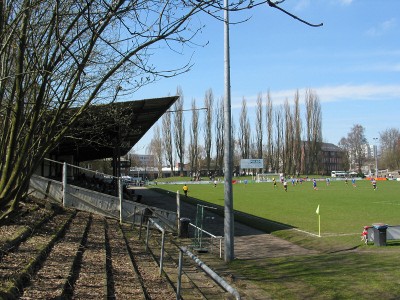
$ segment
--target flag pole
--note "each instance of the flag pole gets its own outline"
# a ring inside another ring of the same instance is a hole
[[[316,214],[318,215],[318,234],[319,232],[318,236],[321,237],[321,232],[320,217],[320,206],[319,204],[316,210]]]
[[[321,237],[321,227],[320,218],[320,214],[318,214],[318,221],[319,225],[318,223],[319,231],[319,235],[317,236]]]

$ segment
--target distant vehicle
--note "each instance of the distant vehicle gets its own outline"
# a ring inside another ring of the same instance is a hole
[[[336,178],[343,178],[348,176],[348,172],[342,171],[332,171],[331,173],[331,177]]]
[[[132,185],[139,186],[139,185],[141,186],[143,181],[142,178],[142,177],[123,176],[122,175],[122,179],[125,184],[129,186]]]

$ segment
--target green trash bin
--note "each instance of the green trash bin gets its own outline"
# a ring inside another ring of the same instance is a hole
[[[373,224],[374,234],[374,245],[379,246],[386,246],[386,242],[387,238],[386,237],[388,225],[380,223],[376,224]]]

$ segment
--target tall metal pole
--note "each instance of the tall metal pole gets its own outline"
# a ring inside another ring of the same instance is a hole
[[[224,258],[225,262],[229,262],[233,260],[234,256],[234,225],[233,206],[232,173],[233,169],[232,165],[233,161],[232,154],[231,109],[230,78],[230,62],[229,39],[229,5],[228,0],[224,0],[225,11],[224,12],[224,71],[225,86],[224,109],[224,144],[225,146],[224,155],[224,228],[225,245]]]

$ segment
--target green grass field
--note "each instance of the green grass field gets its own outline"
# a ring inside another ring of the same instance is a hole
[[[318,190],[314,192],[311,181],[293,187],[289,181],[288,192],[285,192],[280,183],[275,190],[272,183],[233,184],[234,209],[264,218],[293,226],[300,230],[278,230],[271,233],[309,249],[317,250],[317,254],[248,260],[234,260],[230,265],[234,273],[254,283],[274,299],[400,299],[400,266],[398,257],[400,253],[400,241],[388,241],[387,247],[378,247],[371,244],[365,245],[359,240],[363,226],[380,222],[392,225],[400,225],[400,181],[377,181],[378,189],[374,191],[370,182],[365,180],[359,180],[355,189],[350,182],[346,185],[344,181],[332,181],[329,187],[324,181],[318,182]],[[220,205],[224,204],[223,183],[219,183],[216,188],[211,184],[193,184],[189,184],[189,196]],[[172,192],[182,191],[183,182],[179,184],[158,184],[158,188],[166,189]],[[315,209],[320,205],[321,227],[321,238],[314,235],[318,233],[318,216]],[[308,234],[301,231],[312,233]]]
[[[307,232],[318,234],[318,216],[315,209],[320,205],[321,231],[321,236],[327,236],[353,233],[357,234],[361,232],[364,225],[370,225],[374,223],[385,223],[391,225],[400,225],[400,182],[394,181],[378,181],[377,190],[374,191],[370,182],[366,180],[356,180],[357,187],[353,187],[350,180],[346,186],[345,181],[332,181],[328,187],[324,180],[317,183],[318,190],[314,190],[311,182],[305,182],[292,186],[291,182],[288,182],[288,192],[284,191],[282,186],[279,182],[274,190],[273,183],[263,183],[233,184],[234,209],[266,219],[286,224]],[[224,205],[224,185],[221,181],[215,188],[213,184],[189,184],[189,196],[222,206]],[[182,190],[182,184],[161,184],[157,187],[174,192]]]

